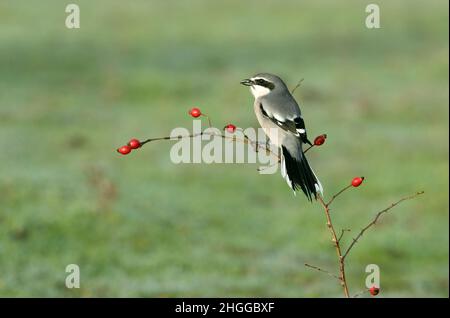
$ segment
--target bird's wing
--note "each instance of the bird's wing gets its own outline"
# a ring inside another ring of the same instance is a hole
[[[269,107],[264,107],[263,102],[259,102],[259,107],[261,112],[264,117],[270,120],[285,131],[289,132],[298,137],[300,137],[304,134],[306,134],[305,125],[303,120],[300,114],[286,114],[289,116],[283,116],[275,111],[270,111]]]

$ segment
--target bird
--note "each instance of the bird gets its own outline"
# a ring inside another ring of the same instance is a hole
[[[311,168],[303,151],[302,145],[307,144],[312,145],[308,138],[304,120],[301,113],[299,106],[286,85],[280,77],[269,73],[259,73],[250,78],[242,80],[241,84],[249,87],[254,99],[254,111],[258,121],[269,140],[274,145],[280,150],[281,162],[281,174],[295,194],[300,188],[311,203],[313,198],[317,200],[319,193],[323,195],[323,188],[319,180],[314,172]]]

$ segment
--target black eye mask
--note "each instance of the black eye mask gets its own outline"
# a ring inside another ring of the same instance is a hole
[[[265,87],[271,90],[274,89],[275,85],[271,82],[267,81],[263,79],[256,79],[255,81],[255,85],[256,83],[257,85]]]

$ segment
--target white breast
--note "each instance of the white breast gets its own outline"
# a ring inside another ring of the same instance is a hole
[[[259,123],[263,129],[266,135],[270,140],[272,144],[278,147],[280,146],[286,134],[283,130],[279,128],[276,124],[262,115],[259,105],[259,101],[255,100],[254,105],[254,109],[257,119]]]

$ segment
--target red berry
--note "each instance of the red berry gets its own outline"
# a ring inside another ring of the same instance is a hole
[[[375,286],[372,286],[369,290],[370,294],[373,296],[375,296],[379,294],[380,289]]]
[[[124,146],[123,146],[117,149],[117,151],[123,155],[126,155],[131,152],[132,148],[130,146],[126,145]]]
[[[128,146],[132,148],[132,149],[136,149],[141,147],[141,144],[139,140],[137,139],[132,139],[128,142]]]
[[[316,146],[320,146],[324,144],[327,137],[327,135],[325,134],[324,134],[317,136],[314,140],[314,145]]]
[[[193,108],[189,111],[189,113],[192,117],[196,118],[202,115],[201,110],[198,108],[195,107]]]
[[[236,129],[236,126],[232,124],[229,124],[225,126],[225,129],[230,133],[234,133]]]
[[[353,187],[357,187],[361,185],[364,179],[364,177],[357,177],[353,178],[353,179],[351,183]]]

